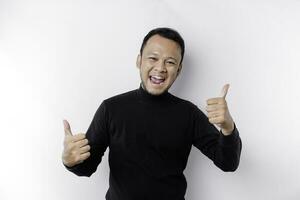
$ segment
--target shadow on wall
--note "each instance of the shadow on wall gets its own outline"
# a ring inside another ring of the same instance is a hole
[[[202,76],[206,74],[201,70],[205,70],[205,67],[201,68],[201,57],[194,57],[188,54],[184,58],[182,70],[180,74],[172,87],[172,93],[176,96],[182,97],[184,99],[190,100],[189,96],[193,95],[193,90],[199,90],[201,84],[200,80],[204,80]],[[189,156],[188,161],[186,168],[184,172],[187,182],[187,189],[185,197],[187,199],[193,199],[200,194],[205,194],[205,187],[198,187],[207,185],[207,180],[204,179],[205,175],[205,169],[207,168],[207,164],[209,163],[205,157],[199,150],[192,146],[192,149]],[[201,106],[191,100],[191,102],[195,104],[199,107]],[[199,96],[199,100],[201,94],[195,94],[195,96]],[[196,186],[193,184],[197,183]]]
[[[194,64],[194,63],[190,56],[188,55],[184,55],[184,59],[182,64],[183,64],[181,72],[175,81],[174,84],[171,88],[173,93],[177,96],[185,96],[185,91],[188,91],[191,86],[193,81],[190,81],[197,78],[196,76],[195,78],[195,69],[193,68]]]

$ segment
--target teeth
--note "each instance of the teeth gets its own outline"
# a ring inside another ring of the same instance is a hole
[[[160,76],[151,76],[154,77],[156,79],[158,79],[163,80],[164,78]]]

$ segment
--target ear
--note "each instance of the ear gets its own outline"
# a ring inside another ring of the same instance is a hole
[[[177,75],[178,77],[180,73],[182,68],[182,63],[181,63],[177,71]]]
[[[136,64],[136,66],[139,70],[141,66],[141,57],[140,53],[137,57]]]

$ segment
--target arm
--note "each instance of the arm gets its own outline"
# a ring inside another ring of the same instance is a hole
[[[97,110],[89,127],[86,133],[86,137],[88,140],[90,147],[90,157],[89,157],[85,160],[83,162],[71,167],[66,166],[63,162],[63,164],[68,170],[79,176],[91,176],[96,170],[98,166],[101,161],[105,151],[108,145],[109,145],[108,124],[107,108],[106,107],[104,101],[103,101]]]
[[[213,161],[215,165],[224,171],[234,171],[238,168],[240,157],[241,152],[242,144],[241,140],[239,136],[239,132],[234,123],[234,129],[230,135],[225,135],[220,132],[214,125],[210,123],[207,117],[197,106],[193,115],[193,132],[194,136],[193,139],[193,145],[201,151],[205,155]]]

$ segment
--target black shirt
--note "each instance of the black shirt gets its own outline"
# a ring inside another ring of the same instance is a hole
[[[104,154],[105,150],[109,147],[109,164],[110,168],[109,183],[109,188],[106,194],[106,200],[184,200],[187,184],[183,171],[186,167],[188,158],[192,145],[193,145],[214,162],[214,164],[224,171],[234,171],[238,167],[242,145],[238,130],[235,125],[232,135],[224,136],[213,124],[209,123],[208,119],[204,113],[195,105],[189,101],[176,97],[167,91],[159,96],[152,95],[143,89],[141,85],[138,89],[114,96],[104,100],[98,108],[90,125],[86,133],[86,137],[89,141],[91,155],[88,159],[81,163],[72,167],[65,167],[69,170],[79,176],[89,176],[95,172]]]

